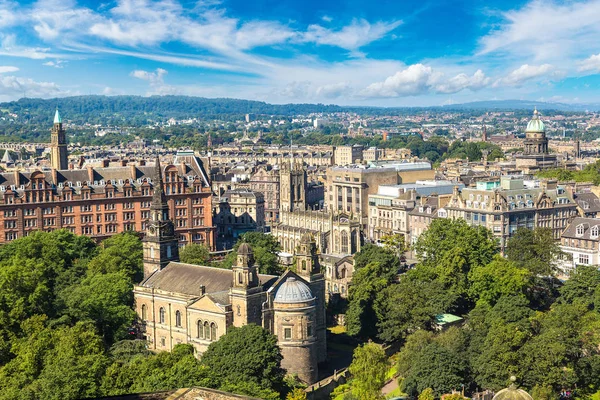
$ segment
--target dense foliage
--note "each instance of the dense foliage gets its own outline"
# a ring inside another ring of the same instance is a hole
[[[171,353],[149,353],[144,341],[134,340],[130,332],[134,322],[132,286],[142,277],[142,246],[139,237],[132,233],[118,234],[97,245],[87,237],[74,235],[64,229],[52,232],[38,232],[0,247],[0,389],[0,399],[49,399],[64,400],[166,390],[194,386],[212,387],[269,399],[279,399],[287,390],[280,365],[281,358],[275,337],[260,327],[251,325],[233,330],[211,345],[202,360],[196,359],[191,345],[177,345]]]
[[[563,182],[566,181],[587,182],[591,182],[596,185],[600,185],[600,161],[596,161],[595,163],[586,165],[583,170],[575,171],[571,171],[563,169],[551,169],[539,172],[537,176],[541,178],[553,178]]]
[[[547,229],[519,230],[507,244],[507,259],[498,254],[498,244],[488,230],[468,226],[464,220],[436,219],[414,246],[419,262],[412,270],[390,277],[397,264],[389,250],[366,247],[357,255],[358,267],[350,292],[347,316],[348,333],[356,336],[389,342],[401,341],[404,345],[399,355],[398,366],[402,390],[412,396],[430,392],[437,397],[464,386],[467,392],[480,388],[496,390],[507,386],[511,374],[517,375],[520,384],[541,399],[546,395],[554,396],[563,388],[576,389],[580,395],[592,394],[600,389],[600,271],[594,266],[579,266],[573,276],[562,285],[552,276],[556,272],[555,257],[561,253]],[[440,331],[435,317],[443,313],[451,313],[465,318],[463,324]]]

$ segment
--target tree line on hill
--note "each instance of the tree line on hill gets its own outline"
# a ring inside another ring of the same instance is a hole
[[[414,248],[420,260],[413,269],[399,275],[400,265],[394,250],[367,245],[355,256],[355,272],[350,290],[346,321],[348,333],[360,339],[403,343],[397,364],[402,390],[415,397],[428,388],[436,397],[463,388],[469,393],[479,388],[497,390],[508,386],[510,375],[516,375],[521,386],[531,391],[536,400],[555,399],[562,389],[577,390],[578,395],[587,396],[600,391],[600,272],[596,266],[578,266],[570,279],[562,283],[555,278],[560,250],[553,239],[551,230],[544,228],[518,230],[508,243],[505,258],[498,254],[498,246],[490,231],[482,227],[469,227],[464,220],[437,219],[419,238]],[[445,312],[464,317],[464,325],[440,331],[435,317]]]

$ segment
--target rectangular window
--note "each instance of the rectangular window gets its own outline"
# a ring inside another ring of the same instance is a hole
[[[590,264],[589,263],[589,255],[585,254],[579,254],[579,264],[586,265]]]
[[[290,328],[284,328],[284,339],[288,339],[288,340],[292,338],[292,329]]]

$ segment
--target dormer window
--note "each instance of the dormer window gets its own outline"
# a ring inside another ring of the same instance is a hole
[[[583,224],[581,224],[576,227],[576,235],[579,236],[583,236],[584,232],[584,228]]]
[[[591,230],[591,237],[594,238],[598,238],[599,234],[599,230],[600,230],[598,225],[595,225]]]

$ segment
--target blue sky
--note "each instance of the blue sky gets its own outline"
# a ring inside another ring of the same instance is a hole
[[[547,1],[341,0],[317,1],[265,0],[197,1],[175,0],[118,0],[114,1],[54,0],[26,1],[0,0],[0,102],[23,97],[55,97],[84,94],[173,94],[254,99],[275,103],[314,102],[355,105],[409,106],[436,105],[495,99],[518,99],[567,102],[600,102],[600,0],[557,2]]]

